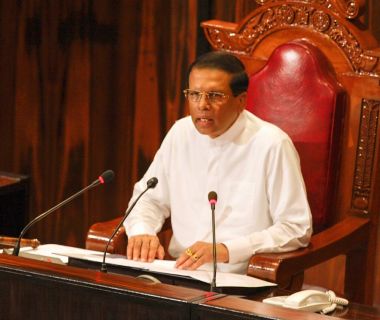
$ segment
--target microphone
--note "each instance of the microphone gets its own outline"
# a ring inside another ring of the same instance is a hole
[[[60,203],[48,210],[39,215],[27,224],[21,232],[18,238],[15,246],[13,250],[13,255],[18,256],[20,250],[20,246],[21,240],[26,231],[34,224],[47,216],[52,212],[58,209],[67,203],[71,201],[86,191],[95,187],[101,184],[105,184],[111,181],[114,177],[114,172],[111,170],[107,170],[98,177],[98,179],[93,182],[89,185]]]
[[[147,185],[146,189],[142,192],[140,194],[132,204],[123,217],[119,223],[110,237],[106,245],[103,256],[103,259],[100,271],[106,273],[107,271],[107,266],[105,261],[108,248],[111,241],[113,239],[117,232],[136,204],[145,192],[146,192],[150,189],[151,189],[155,188],[158,182],[158,180],[156,177],[152,177],[147,181]]]
[[[213,276],[212,281],[210,285],[210,291],[212,292],[215,290],[216,286],[216,271],[217,267],[216,250],[216,246],[215,225],[215,206],[217,202],[217,195],[215,191],[211,191],[208,195],[208,199],[211,206],[212,216],[212,228],[213,244],[212,242],[213,248]]]

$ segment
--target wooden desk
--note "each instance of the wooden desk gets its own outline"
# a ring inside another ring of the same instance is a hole
[[[246,299],[237,298],[233,296],[226,296],[221,298],[199,303],[193,309],[193,313],[196,319],[207,319],[211,320],[216,319],[277,319],[310,320],[323,320],[341,319],[364,320],[371,320],[380,319],[380,310],[372,307],[356,304],[350,304],[349,307],[337,310],[327,316],[319,314],[302,311],[294,311],[289,309],[273,306],[259,302],[263,299],[257,296]]]
[[[124,275],[109,274],[67,266],[59,265],[12,256],[0,255],[0,298],[1,308],[0,319],[24,319],[92,319],[190,319],[192,303],[200,300],[207,299],[208,293],[199,290],[160,284],[153,284]]]
[[[60,265],[1,254],[0,259],[0,319],[80,319],[198,319],[275,319],[292,320],[303,319],[308,320],[337,319],[339,318],[281,308],[264,304],[250,299],[262,299],[259,295],[245,299],[232,296],[212,293],[202,290],[166,284],[155,284],[126,275],[114,274],[70,266]],[[345,319],[380,319],[380,314],[379,310],[358,305],[354,305],[346,309]],[[261,296],[267,296],[268,292],[261,292]]]

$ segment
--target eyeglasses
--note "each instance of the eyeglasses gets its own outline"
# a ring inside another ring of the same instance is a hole
[[[210,92],[193,90],[189,89],[185,89],[183,92],[186,98],[190,101],[194,103],[197,103],[201,101],[203,94],[207,98],[208,102],[214,104],[222,103],[224,101],[229,98],[229,96],[221,92]]]

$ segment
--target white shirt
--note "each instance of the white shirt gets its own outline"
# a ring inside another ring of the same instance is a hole
[[[245,109],[232,126],[223,134],[213,139],[198,132],[189,117],[181,119],[175,123],[166,136],[151,165],[144,176],[135,186],[133,196],[129,204],[145,189],[147,180],[152,177],[158,177],[158,183],[155,189],[148,190],[136,205],[125,222],[127,235],[156,234],[161,228],[165,218],[171,216],[173,235],[169,247],[169,253],[176,258],[187,248],[197,241],[212,242],[212,234],[211,209],[208,200],[208,193],[214,190],[219,197],[215,209],[216,239],[217,243],[225,243],[229,252],[229,264],[218,264],[218,271],[245,273],[248,261],[252,254],[259,252],[280,252],[293,250],[308,244],[312,231],[312,221],[297,153],[289,137],[277,127],[258,118]]]

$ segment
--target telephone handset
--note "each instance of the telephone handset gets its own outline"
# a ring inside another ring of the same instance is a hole
[[[270,298],[264,299],[263,302],[270,304],[294,309],[303,310],[313,312],[318,312],[320,311],[325,314],[334,311],[338,304],[339,305],[347,306],[349,301],[343,298],[336,297],[335,293],[330,290],[325,292],[317,290],[303,290],[288,296],[278,296]]]

